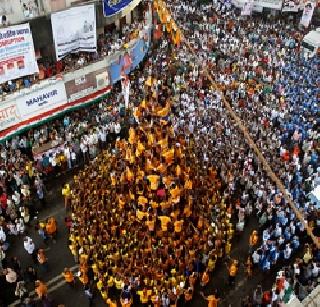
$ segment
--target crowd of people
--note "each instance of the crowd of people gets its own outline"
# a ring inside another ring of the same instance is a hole
[[[319,55],[309,56],[300,45],[304,33],[293,20],[263,20],[259,17],[251,16],[249,20],[236,15],[234,11],[219,3],[220,11],[228,11],[227,17],[213,9],[211,4],[200,7],[189,2],[174,1],[169,4],[175,17],[180,23],[188,42],[197,53],[204,65],[208,65],[212,73],[212,77],[234,110],[249,129],[252,137],[278,177],[282,180],[287,190],[292,196],[295,204],[315,234],[319,237],[319,203],[312,202],[308,194],[319,185],[319,120],[317,116],[319,112]],[[259,221],[263,228],[261,244],[253,254],[254,261],[266,272],[280,259],[288,260],[300,246],[300,241],[303,236],[304,226],[296,217],[277,188],[273,183],[263,182],[258,191],[259,196],[256,202]],[[248,190],[244,190],[244,203],[249,200]],[[247,170],[253,172],[249,163]]]
[[[216,259],[229,255],[233,230],[231,218],[236,216],[236,229],[242,230],[246,216],[256,208],[263,231],[261,248],[252,253],[259,256],[258,262],[265,271],[280,258],[287,260],[291,258],[291,250],[299,248],[300,240],[305,234],[304,226],[296,217],[273,182],[267,177],[248,145],[244,143],[235,127],[229,123],[229,118],[223,113],[221,95],[212,88],[201,65],[208,65],[220,78],[217,82],[221,85],[223,94],[234,103],[244,93],[241,99],[245,101],[248,91],[246,84],[248,75],[241,81],[237,56],[253,60],[248,54],[240,54],[240,51],[260,49],[237,45],[241,41],[233,31],[238,28],[243,37],[250,37],[250,25],[239,27],[231,22],[242,20],[230,14],[230,18],[225,18],[206,7],[207,16],[203,16],[203,7],[197,7],[195,2],[170,2],[174,18],[184,27],[184,34],[197,53],[193,55],[185,45],[169,57],[172,45],[165,37],[161,42],[161,48],[152,58],[153,65],[147,65],[148,76],[134,76],[135,94],[145,86],[140,105],[136,107],[135,119],[139,126],[130,129],[128,142],[120,140],[113,155],[107,152],[76,178],[72,201],[74,224],[70,246],[74,254],[80,250],[81,263],[86,263],[82,274],[86,274],[86,268],[88,261],[92,264],[98,277],[99,289],[106,300],[112,299],[114,286],[121,295],[121,299],[131,302],[140,297],[141,303],[162,298],[164,293],[172,297],[171,301],[186,300],[185,291],[192,293],[193,286],[188,277],[196,275],[202,285],[207,284],[202,280],[211,264],[210,255]],[[190,223],[196,228],[202,213],[214,219],[213,226],[208,223],[205,235],[214,239],[215,244],[203,245],[203,240],[179,246],[182,238],[189,243],[188,236],[194,237],[194,232],[188,232]],[[209,194],[211,188],[205,183],[215,165],[221,186],[222,202],[218,203],[209,196],[204,197],[198,191],[198,177]],[[185,198],[189,194],[196,195],[202,206],[201,215],[186,217],[185,208],[189,206]],[[195,141],[193,148],[197,163],[187,163],[180,156],[193,142],[193,137]],[[177,261],[174,250],[181,250],[184,256],[183,260]],[[261,29],[269,29],[273,26],[266,22],[261,24]],[[165,241],[168,250],[163,252],[159,242]],[[192,183],[192,192],[185,188],[188,180]],[[168,117],[169,102],[173,113]],[[257,56],[256,61],[261,65],[262,58]],[[182,286],[177,287],[177,281],[183,280]],[[228,214],[227,220],[220,214],[224,212]],[[171,174],[175,181],[166,181]],[[109,259],[108,266],[100,260]],[[171,160],[167,160],[167,152],[172,155]],[[235,42],[229,43],[233,33]],[[194,250],[199,257],[192,258]],[[160,282],[156,276],[160,269]],[[191,178],[188,167],[194,172]],[[163,163],[167,168],[161,172]],[[253,256],[253,262],[257,264],[257,259]],[[274,300],[281,301],[280,295]],[[269,79],[261,79],[266,84]],[[203,267],[199,271],[199,261]],[[176,241],[176,232],[180,238]],[[282,32],[275,28],[275,33]],[[182,224],[185,231],[180,230]],[[143,235],[150,232],[151,236]]]
[[[103,34],[99,36],[97,43],[97,51],[92,53],[88,52],[82,52],[75,54],[70,54],[58,61],[42,60],[38,60],[39,73],[14,80],[10,80],[0,85],[0,94],[4,97],[9,94],[14,93],[24,88],[29,88],[45,79],[49,79],[55,76],[58,78],[61,74],[70,72],[81,68],[89,64],[97,61],[107,56],[112,56],[117,52],[126,50],[131,42],[140,37],[145,25],[145,19],[148,9],[147,2],[143,2],[141,11],[137,11],[137,18],[130,24],[125,24],[121,27],[119,29],[115,28],[111,31],[107,31]]]
[[[75,176],[72,192],[65,194],[66,208],[71,207],[70,235],[69,246],[75,259],[80,265],[80,279],[89,298],[93,286],[98,289],[106,303],[112,306],[119,300],[123,306],[153,303],[156,307],[179,304],[190,305],[197,285],[204,291],[212,279],[214,268],[226,260],[230,286],[234,284],[239,267],[238,260],[230,258],[234,234],[243,232],[248,215],[257,214],[260,228],[250,236],[247,265],[248,276],[252,275],[252,266],[267,272],[276,264],[283,263],[284,267],[279,273],[273,288],[265,291],[259,285],[252,295],[242,301],[243,306],[278,304],[295,295],[301,300],[318,285],[320,254],[315,246],[308,242],[304,225],[295,215],[276,185],[268,176],[251,148],[225,110],[223,104],[224,97],[245,124],[258,147],[292,196],[295,203],[317,237],[320,226],[319,207],[309,199],[309,194],[319,183],[319,105],[319,56],[306,57],[300,45],[303,34],[293,20],[250,18],[239,17],[232,7],[223,3],[199,5],[197,0],[189,1],[170,1],[168,5],[173,17],[157,34],[154,48],[143,68],[130,75],[131,84],[130,105],[133,110],[132,116],[123,120],[124,101],[119,91],[105,102],[84,111],[79,111],[51,124],[30,130],[27,136],[15,138],[1,147],[1,222],[0,226],[1,258],[9,247],[5,236],[24,234],[24,226],[36,212],[32,195],[41,205],[45,196],[44,178],[83,163],[89,164]],[[57,149],[38,155],[33,162],[33,154],[50,140]],[[189,46],[180,43],[176,35],[176,26],[170,23],[174,20],[182,30]],[[214,294],[204,297],[212,307],[217,304],[218,298]],[[26,252],[33,254],[32,240],[26,237]],[[5,264],[8,276],[16,270]],[[207,69],[215,81],[214,87],[207,76]],[[66,270],[66,280],[75,281]],[[303,248],[303,256],[293,260]]]

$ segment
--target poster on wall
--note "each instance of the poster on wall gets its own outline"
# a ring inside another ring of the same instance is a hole
[[[308,27],[311,21],[313,15],[314,9],[314,3],[310,1],[306,2],[305,3],[303,13],[301,17],[300,24],[301,24],[306,27]]]
[[[301,6],[301,0],[284,0],[283,2],[282,11],[285,12],[298,12]]]
[[[113,15],[117,13],[123,9],[127,6],[133,1],[131,0],[103,0],[103,8],[104,16],[109,16]]]
[[[45,112],[53,109],[62,105],[67,102],[67,98],[66,93],[65,86],[63,81],[59,81],[55,83],[38,90],[25,95],[19,97],[15,99],[18,111],[22,119],[26,120],[33,117]]]
[[[96,52],[97,48],[96,27],[95,9],[94,5],[74,7],[64,11],[55,13],[51,15],[51,19],[53,35],[57,60],[61,59],[70,53],[76,53],[80,51],[92,52]]]
[[[4,28],[0,28],[0,83],[3,83],[9,80],[15,79],[24,76],[33,74],[39,71],[35,56],[34,46],[29,24],[27,23],[25,24],[17,25]]]

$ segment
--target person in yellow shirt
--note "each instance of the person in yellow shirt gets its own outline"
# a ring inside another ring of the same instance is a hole
[[[171,223],[171,218],[167,216],[160,216],[157,218],[161,221],[161,225],[162,231],[167,231],[168,229],[168,225],[170,221]]]
[[[147,222],[146,220],[146,224],[151,235],[152,236],[153,236],[155,227],[155,222],[152,217],[153,216],[149,216]]]
[[[174,187],[170,189],[170,194],[172,198],[172,201],[175,203],[179,202],[181,191],[179,188],[179,187],[174,184],[173,186]]]
[[[174,222],[174,229],[176,233],[180,233],[182,231],[182,227],[184,222],[183,220],[178,220]]]
[[[151,186],[151,190],[155,191],[156,189],[157,191],[159,183],[160,177],[161,176],[155,175],[150,175],[148,176],[147,177],[147,178],[150,182]]]
[[[131,145],[135,144],[136,140],[136,136],[135,129],[132,127],[130,127],[129,132],[129,138],[128,140]]]
[[[68,209],[68,205],[70,200],[71,192],[70,186],[67,182],[66,184],[62,186],[62,190],[61,192],[64,197],[64,202],[66,211]]]
[[[165,158],[165,162],[169,165],[172,164],[174,157],[174,148],[172,148],[167,150],[161,155]]]
[[[147,290],[147,288],[144,288],[144,289],[137,292],[140,297],[140,302],[143,304],[148,304],[149,300],[149,298],[152,294],[152,291],[151,290]]]

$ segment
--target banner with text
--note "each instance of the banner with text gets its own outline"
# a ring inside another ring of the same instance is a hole
[[[23,76],[30,75],[38,72],[38,67],[35,56],[34,47],[32,36],[28,22],[27,24],[16,25],[5,28],[0,29],[0,83],[3,83],[9,80],[12,80]]]
[[[306,27],[308,27],[311,21],[313,15],[314,9],[315,4],[313,2],[309,1],[305,3],[303,13],[301,17],[300,24],[301,24]]]
[[[16,104],[15,102],[7,102],[9,103],[3,102],[0,105],[0,131],[4,130],[9,127],[18,123],[21,119],[17,109]]]
[[[274,9],[281,10],[282,6],[282,0],[255,0],[254,3],[255,6],[258,6],[266,8],[270,8]]]
[[[132,0],[103,0],[103,7],[104,15],[106,16],[110,16],[115,14],[122,10],[132,2]]]
[[[302,1],[300,0],[284,0],[283,3],[282,11],[285,12],[298,12],[301,7],[303,7]]]
[[[63,81],[59,81],[43,88],[23,96],[15,99],[18,111],[21,117],[25,120],[38,115],[45,112],[57,107],[67,102],[67,98],[66,93],[65,86]]]
[[[74,7],[67,10],[55,13],[51,15],[51,21],[57,61],[64,57],[69,53],[75,53],[81,51],[92,52],[96,52],[97,48],[96,27],[95,9],[94,5]]]

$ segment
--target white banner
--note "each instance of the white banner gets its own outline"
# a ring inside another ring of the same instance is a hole
[[[254,5],[257,6],[268,8],[276,9],[281,10],[282,4],[282,0],[254,0]]]
[[[247,0],[249,1],[245,2],[242,8],[241,13],[242,16],[250,16],[252,12],[253,8],[254,2],[253,0]]]
[[[28,22],[27,24],[16,25],[5,28],[0,29],[0,83],[3,83],[9,80],[12,80],[23,76],[30,75],[38,72],[38,66],[36,61],[32,36]]]
[[[5,130],[5,129],[18,123],[22,120],[18,112],[15,102],[11,102],[5,103],[7,102],[3,102],[1,103],[0,104],[0,131]]]
[[[297,0],[284,0],[283,3],[282,11],[285,12],[298,12],[299,10],[302,6],[301,2],[303,1]]]
[[[51,84],[43,88],[23,96],[15,99],[18,111],[21,116],[22,120],[26,120],[30,118],[60,106],[66,103],[67,101],[65,86],[63,81],[59,81],[54,84]]]
[[[75,53],[80,51],[95,52],[97,49],[96,26],[95,9],[94,5],[74,7],[67,10],[55,13],[51,15],[52,28],[57,60],[59,60],[64,57],[69,53]]]
[[[310,1],[308,2],[305,3],[305,4],[303,13],[301,17],[300,24],[301,24],[306,27],[308,27],[311,21],[313,15],[314,7],[314,3]]]

